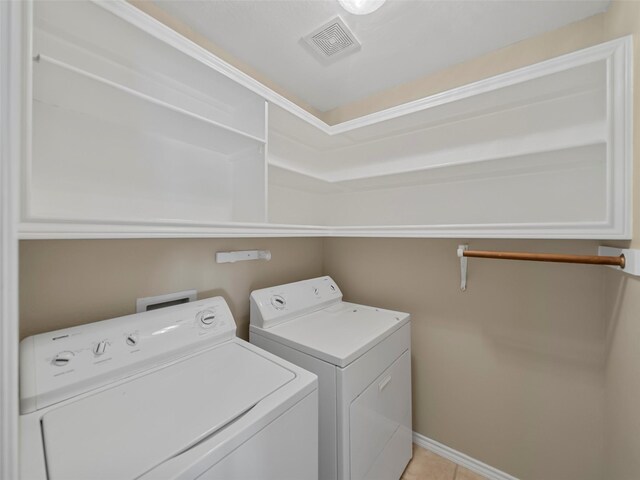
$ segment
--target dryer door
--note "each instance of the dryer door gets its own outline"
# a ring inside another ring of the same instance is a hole
[[[411,456],[411,397],[410,354],[407,350],[386,370],[369,385],[366,390],[353,401],[350,407],[350,462],[351,480],[399,478]]]
[[[206,438],[210,438],[231,422],[252,408],[258,402],[294,378],[295,374],[235,342],[231,342],[133,379],[128,382],[68,404],[44,414],[42,424],[47,467],[50,480],[63,479],[123,480],[136,478]]]

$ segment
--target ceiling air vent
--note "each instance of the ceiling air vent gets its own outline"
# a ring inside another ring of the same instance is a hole
[[[354,35],[339,16],[335,18],[324,24],[309,34],[303,37],[303,41],[309,46],[323,63],[334,61],[360,49],[361,45]]]

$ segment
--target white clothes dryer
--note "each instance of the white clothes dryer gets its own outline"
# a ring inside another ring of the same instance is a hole
[[[250,342],[316,374],[319,380],[319,418],[320,424],[319,477],[323,480],[333,479],[346,480],[374,479],[387,480],[400,478],[412,454],[410,335],[410,314],[344,302],[339,288],[329,276],[253,291],[251,297]]]
[[[317,479],[317,380],[315,376],[236,337],[236,325],[224,299],[217,297],[190,303],[32,336],[21,342],[21,367],[20,467],[22,480],[119,479],[253,479]]]

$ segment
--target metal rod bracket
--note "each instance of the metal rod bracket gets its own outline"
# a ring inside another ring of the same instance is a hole
[[[636,276],[640,276],[640,249],[625,249],[603,246],[599,246],[598,251],[598,255],[609,256],[622,256],[624,259],[624,267],[612,266],[610,267],[630,275]]]
[[[457,249],[457,255],[460,260],[461,290],[465,292],[467,285],[467,257],[480,258],[529,261],[598,265],[608,266],[633,276],[640,276],[640,249],[625,249],[602,246],[598,247],[598,255],[581,255],[517,252],[490,251],[470,250],[467,244],[460,244]]]
[[[464,256],[464,252],[469,248],[467,244],[458,245],[457,254],[460,260],[460,271],[461,279],[460,288],[462,291],[466,291],[467,277],[467,265],[468,261],[466,257]]]

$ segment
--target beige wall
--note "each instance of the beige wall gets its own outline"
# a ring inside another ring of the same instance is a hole
[[[639,411],[640,399],[640,279],[618,274],[612,270],[606,273],[607,325],[607,345],[605,418],[606,480],[636,480],[640,478],[640,415]]]
[[[525,480],[603,480],[603,453],[604,349],[605,323],[603,313],[603,269],[589,266],[544,264],[474,259],[469,260],[469,284],[466,293],[459,290],[459,264],[456,254],[457,240],[419,239],[336,239],[325,239],[324,259],[325,271],[341,286],[347,300],[410,312],[412,316],[412,357],[414,400],[414,430]],[[525,241],[474,241],[470,244],[476,248],[594,253],[597,242]]]
[[[249,304],[248,300],[250,292],[255,289],[322,275],[322,240],[313,238],[292,239],[175,239],[131,240],[72,240],[20,241],[20,332],[21,338],[37,333],[134,313],[136,298],[197,288],[199,298],[221,295],[227,300],[238,325],[238,335],[248,339]],[[245,249],[271,249],[272,261],[255,261],[232,264],[215,264],[215,252]]]

